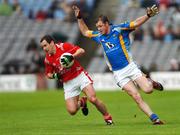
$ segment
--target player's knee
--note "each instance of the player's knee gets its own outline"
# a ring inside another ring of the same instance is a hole
[[[67,110],[70,115],[75,115],[77,113],[77,109],[75,108],[71,108],[67,109]]]
[[[146,85],[143,89],[143,91],[147,94],[149,94],[153,92],[153,86],[150,84]]]
[[[153,92],[153,89],[150,87],[146,88],[145,87],[144,92],[147,94],[149,94]]]
[[[96,104],[97,100],[96,96],[91,96],[89,99],[90,102],[94,104]]]

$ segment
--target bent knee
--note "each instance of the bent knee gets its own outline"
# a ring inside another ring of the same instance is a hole
[[[97,100],[96,96],[93,96],[89,98],[89,101],[94,104],[95,104]]]
[[[70,108],[72,109],[67,109],[68,113],[71,115],[75,115],[76,114],[78,110],[76,109],[74,109]]]
[[[143,91],[147,94],[149,94],[153,92],[153,86],[150,84],[146,85],[143,89]]]

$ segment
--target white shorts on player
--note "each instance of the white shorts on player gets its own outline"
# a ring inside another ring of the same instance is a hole
[[[138,67],[134,62],[131,62],[129,65],[122,69],[121,70],[113,71],[113,75],[116,83],[119,87],[123,88],[125,84],[126,85],[131,79],[133,81],[137,79],[138,77],[142,76],[142,72],[141,71]]]
[[[75,78],[67,82],[63,83],[63,84],[65,99],[71,98],[76,96],[80,95],[81,91],[87,86],[90,84],[94,83],[93,82],[89,76],[83,72]]]

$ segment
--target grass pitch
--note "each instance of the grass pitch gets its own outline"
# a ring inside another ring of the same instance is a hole
[[[149,119],[139,110],[134,102],[126,93],[117,91],[115,92],[97,92],[97,96],[106,103],[109,111],[112,115],[115,123],[116,124],[112,126],[108,126],[104,124],[103,118],[100,113],[96,110],[94,106],[89,103],[88,104],[90,112],[88,116],[83,116],[80,110],[75,116],[70,116],[66,111],[64,102],[63,91],[48,91],[44,92],[24,93],[0,93],[0,135],[179,135],[180,133],[180,91],[173,91],[155,92],[151,95],[147,95],[142,93],[143,98],[160,117],[166,124],[161,126],[156,126],[152,125]]]

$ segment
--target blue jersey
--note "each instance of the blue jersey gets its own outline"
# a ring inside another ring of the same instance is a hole
[[[130,41],[129,36],[130,32],[134,30],[134,22],[128,22],[118,25],[111,25],[110,28],[110,33],[106,35],[102,35],[99,31],[88,31],[88,37],[92,38],[95,41],[103,47],[105,56],[107,60],[107,62],[111,67],[113,71],[115,71],[123,68],[127,66],[131,61],[132,60],[130,52]]]

